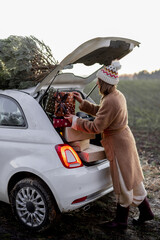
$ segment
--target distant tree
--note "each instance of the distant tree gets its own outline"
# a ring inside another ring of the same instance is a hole
[[[148,71],[144,70],[142,71],[141,71],[138,73],[134,74],[133,79],[140,79],[138,80],[143,79],[149,79],[150,77],[150,73]]]
[[[160,79],[160,70],[155,70],[157,71],[154,71],[150,74],[152,74],[152,78],[155,79]]]
[[[58,63],[53,56],[51,52],[51,49],[42,42],[33,36],[28,37],[16,36],[11,36],[6,39],[0,39],[0,89],[4,89],[17,88],[22,89],[34,86],[38,84],[45,76],[49,74],[49,72],[53,70]]]
[[[133,80],[133,74],[122,74],[119,76],[120,80]]]
[[[150,73],[148,71],[144,70],[137,73],[131,74],[124,74],[120,75],[120,80],[143,80],[154,79],[158,80],[159,79],[160,81],[160,70],[157,70]]]

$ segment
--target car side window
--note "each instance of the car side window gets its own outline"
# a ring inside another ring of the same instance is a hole
[[[26,125],[24,116],[20,108],[20,107],[17,102],[13,99],[9,97],[0,96],[0,126],[6,126],[25,127],[25,125]]]

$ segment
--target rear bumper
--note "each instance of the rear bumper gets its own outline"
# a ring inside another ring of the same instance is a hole
[[[109,163],[110,162],[106,161],[102,163],[94,166],[89,167],[85,166],[79,168],[71,169],[61,168],[56,171],[47,173],[47,178],[49,175],[50,182],[49,184],[61,212],[66,212],[74,210],[82,207],[94,201],[112,191],[113,191],[111,176],[110,175]],[[81,200],[77,202],[78,199],[83,199]]]
[[[86,200],[83,201],[79,203],[72,204],[72,206],[70,208],[73,210],[80,208],[100,198],[109,193],[113,191],[113,186],[111,185],[112,186],[105,188],[107,189],[101,190],[99,191],[87,196]]]

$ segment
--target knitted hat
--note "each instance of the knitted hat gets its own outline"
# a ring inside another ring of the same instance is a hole
[[[118,84],[119,80],[118,73],[118,71],[121,67],[120,63],[118,62],[120,61],[114,61],[110,64],[112,65],[106,66],[105,66],[97,72],[97,76],[96,74],[97,78],[98,78],[109,84],[114,85]]]

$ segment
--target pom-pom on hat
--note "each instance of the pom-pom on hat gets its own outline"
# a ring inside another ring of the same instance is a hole
[[[98,71],[96,76],[100,79],[107,83],[112,84],[110,85],[114,85],[118,84],[119,80],[118,71],[121,67],[120,63],[118,62],[120,61],[114,61],[110,64],[112,65],[107,66],[103,66],[103,68]]]

